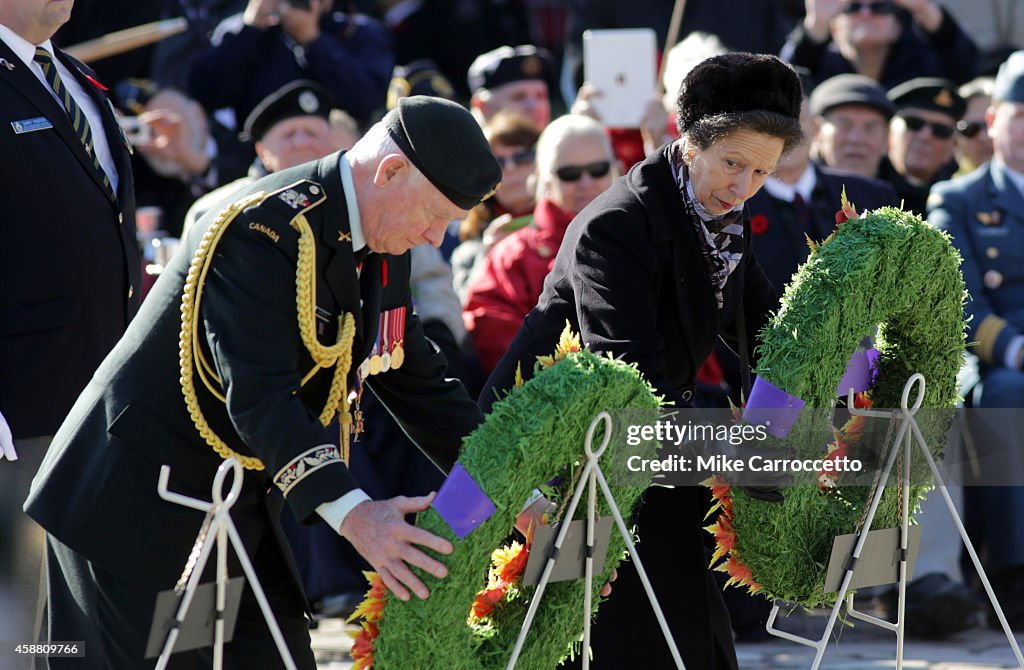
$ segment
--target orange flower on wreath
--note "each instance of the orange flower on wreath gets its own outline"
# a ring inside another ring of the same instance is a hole
[[[353,670],[372,670],[374,664],[373,645],[380,633],[379,628],[379,622],[383,617],[383,612],[387,598],[387,589],[382,579],[378,573],[364,571],[364,575],[370,584],[370,588],[367,592],[365,597],[347,621],[351,623],[357,620],[362,619],[359,631],[348,633],[354,640],[350,653],[354,661]]]
[[[476,594],[470,613],[470,620],[478,620],[483,619],[491,615],[496,607],[506,598],[511,588],[520,580],[529,556],[529,542],[522,544],[514,540],[511,545],[499,548],[492,552],[491,560],[492,565],[489,571],[487,586]]]
[[[732,500],[731,484],[719,475],[715,475],[702,483],[711,489],[712,498],[715,502],[706,515],[705,520],[717,511],[718,515],[714,523],[704,529],[715,536],[716,548],[708,567],[714,566],[724,557],[728,558],[713,569],[729,573],[730,578],[725,585],[746,586],[750,593],[757,593],[762,588],[754,581],[752,571],[741,560],[736,551],[737,539],[734,527],[735,518]]]
[[[571,353],[575,353],[581,351],[582,347],[579,333],[574,333],[568,320],[566,320],[566,325],[562,332],[554,353],[552,356],[538,356],[537,359],[543,367],[550,367],[557,362],[566,358]]]

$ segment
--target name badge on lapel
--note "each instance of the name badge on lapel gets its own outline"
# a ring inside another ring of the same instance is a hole
[[[15,134],[24,134],[47,129],[52,129],[54,125],[45,117],[41,116],[17,121],[12,121],[11,124]]]

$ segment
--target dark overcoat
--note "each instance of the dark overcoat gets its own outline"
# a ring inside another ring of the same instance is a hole
[[[135,198],[129,154],[112,110],[90,69],[59,50],[53,55],[66,66],[99,110],[104,127],[91,129],[94,135],[105,134],[119,177],[117,203],[112,203],[66,111],[47,88],[2,41],[0,56],[10,67],[0,66],[0,281],[0,408],[17,439],[53,434],[99,364],[118,341],[138,307],[141,270],[135,232]],[[17,133],[16,123],[42,118],[53,127]]]

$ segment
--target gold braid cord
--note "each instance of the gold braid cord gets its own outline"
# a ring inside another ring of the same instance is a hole
[[[199,313],[203,285],[212,260],[212,253],[230,223],[244,210],[263,201],[267,194],[259,192],[233,203],[219,213],[204,235],[189,268],[182,297],[179,348],[180,383],[188,411],[200,435],[224,459],[236,457],[245,469],[262,470],[266,468],[258,457],[240,455],[213,432],[200,408],[195,389],[194,376],[196,372],[206,388],[222,402],[227,402],[219,387],[220,380],[202,352]],[[343,453],[347,453],[347,429],[351,421],[346,383],[352,357],[351,348],[355,333],[355,318],[350,312],[339,317],[339,331],[337,343],[332,346],[322,345],[316,338],[315,246],[311,229],[304,215],[299,214],[290,223],[300,234],[296,279],[296,304],[300,335],[315,364],[312,370],[302,378],[301,385],[305,385],[320,369],[336,366],[325,405],[318,419],[326,426],[340,409],[342,427]]]

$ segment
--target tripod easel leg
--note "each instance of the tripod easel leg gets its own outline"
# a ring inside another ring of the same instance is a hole
[[[585,447],[587,461],[572,499],[563,516],[563,520],[526,615],[509,661],[505,670],[514,670],[557,558],[559,552],[583,493],[585,483],[589,491],[589,502],[587,535],[588,553],[585,567],[586,575],[584,624],[583,669],[589,668],[590,615],[592,602],[593,549],[597,494],[596,487],[600,485],[602,493],[610,508],[623,539],[628,548],[678,670],[686,670],[683,662],[630,535],[614,498],[600,468],[599,459],[609,443],[612,428],[610,414],[601,411],[588,428]],[[591,447],[595,430],[601,421],[605,424],[604,440],[596,450]]]
[[[857,560],[859,560],[885,489],[885,485],[895,463],[900,447],[908,433],[908,425],[905,420],[901,424],[889,453],[881,478],[882,483],[875,491],[867,514],[846,567],[841,585],[824,631],[820,639],[813,640],[774,628],[774,623],[780,608],[777,603],[773,605],[766,627],[767,632],[775,636],[816,649],[816,654],[810,670],[817,670],[821,663],[837,619],[851,584]],[[898,641],[902,636],[897,627]],[[852,399],[849,406],[853,406]],[[905,577],[905,572],[901,574]]]
[[[929,465],[937,487],[944,499],[953,521],[956,526],[998,619],[1012,649],[1020,667],[1024,669],[1024,658],[1003,611],[975,549],[955,507],[954,503],[948,492],[934,460],[928,450],[916,422],[913,426],[915,435]]]

